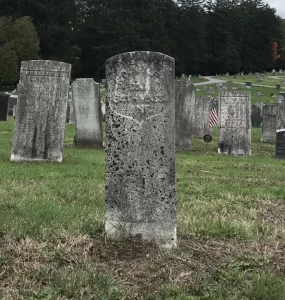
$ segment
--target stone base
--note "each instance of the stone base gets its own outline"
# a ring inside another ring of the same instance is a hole
[[[106,220],[105,225],[105,229],[107,237],[114,239],[118,239],[131,236],[140,240],[144,241],[153,242],[162,248],[169,249],[175,248],[177,246],[176,229],[176,225],[172,223],[166,223],[168,222],[160,223],[150,223],[138,222],[134,223],[126,222],[121,222],[117,220]]]
[[[47,162],[45,161],[50,162],[55,162],[62,163],[62,157],[57,159],[47,159],[31,158],[27,158],[20,156],[12,154],[11,153],[10,161],[13,162]]]

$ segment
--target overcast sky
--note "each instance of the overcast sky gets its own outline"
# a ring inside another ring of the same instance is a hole
[[[282,17],[283,18],[285,18],[285,0],[264,0],[265,3],[266,1],[269,5],[271,7],[276,9],[276,14]]]

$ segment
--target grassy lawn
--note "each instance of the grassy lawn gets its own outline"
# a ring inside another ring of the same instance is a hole
[[[252,103],[262,102],[265,104],[271,104],[276,102],[276,99],[272,98],[271,94],[278,95],[281,90],[277,90],[276,88],[261,87],[257,86],[252,86],[252,90],[246,89],[245,89],[239,84],[234,84],[234,86],[236,86],[238,91],[242,91],[251,93],[251,97]],[[196,95],[199,96],[207,96],[207,94],[205,90],[204,91],[204,87],[207,88],[211,86],[213,91],[213,94],[208,96],[218,97],[218,89],[217,89],[215,84],[211,85],[208,85],[196,86]],[[264,96],[257,96],[257,92],[262,92]],[[285,92],[285,88],[284,86],[284,90]]]
[[[244,83],[247,81],[251,81],[254,84],[261,85],[272,86],[275,88],[277,83],[279,84],[281,80],[285,80],[285,75],[281,74],[278,74],[274,76],[268,75],[270,76],[266,76],[265,80],[262,82],[258,82],[256,78],[258,77],[255,75],[236,76],[236,78],[233,77],[235,76],[219,76],[215,77],[216,79],[227,80],[231,80],[235,82]],[[283,90],[285,90],[285,87],[283,83]]]
[[[77,149],[72,145],[74,130],[73,125],[67,125],[63,163],[13,163],[9,162],[13,132],[13,118],[6,122],[0,122],[0,299],[10,300],[19,299],[82,299],[115,300],[123,299],[174,300],[285,300],[285,160],[274,159],[274,145],[260,143],[261,129],[252,129],[252,156],[247,158],[217,155],[217,129],[213,135],[213,142],[207,145],[200,139],[194,139],[192,153],[177,153],[177,190],[178,248],[170,252],[158,250],[154,245],[140,243],[134,240],[109,241],[104,238],[104,213],[105,151]]]
[[[191,82],[196,83],[205,82],[209,81],[208,80],[202,77],[201,78],[197,76],[192,76],[191,78]]]

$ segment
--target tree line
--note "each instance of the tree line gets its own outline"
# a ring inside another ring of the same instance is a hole
[[[275,10],[261,0],[101,0],[0,0],[0,70],[0,84],[16,83],[21,60],[34,59],[52,59],[71,63],[73,67],[72,77],[93,77],[96,81],[104,77],[104,66],[105,60],[114,55],[129,51],[158,51],[169,55],[175,58],[177,75],[183,74],[193,74],[214,75],[218,73],[258,72],[275,68],[285,68],[285,21],[276,15]]]

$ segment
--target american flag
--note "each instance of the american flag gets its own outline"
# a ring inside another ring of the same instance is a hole
[[[209,121],[209,127],[211,128],[218,124],[218,118],[216,106],[214,101],[212,99],[211,104],[211,109]]]

